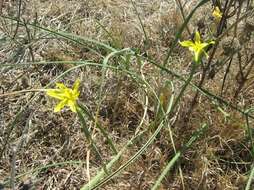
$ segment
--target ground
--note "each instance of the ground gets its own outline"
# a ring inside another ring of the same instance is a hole
[[[179,36],[184,21],[200,1],[142,0],[130,1],[118,0],[58,0],[54,1],[42,0],[0,1],[0,106],[0,189],[80,189],[90,182],[96,181],[99,189],[119,190],[130,189],[151,189],[170,163],[170,170],[164,175],[159,188],[173,190],[183,189],[204,190],[247,189],[246,184],[250,184],[249,189],[254,189],[250,174],[253,169],[254,150],[252,144],[254,88],[254,41],[253,34],[254,22],[252,1],[225,1],[219,6],[224,7],[224,14],[231,15],[224,21],[218,21],[213,17],[214,1],[208,1],[196,9]],[[66,107],[55,114],[54,108],[58,101],[47,95],[46,90],[56,88],[55,82],[61,82],[70,89],[76,80],[80,80],[78,104],[83,105],[81,111],[76,113]],[[202,63],[194,63],[192,59],[193,55],[188,49],[180,46],[179,41],[194,39],[195,30],[200,32],[202,41],[212,40],[217,42],[206,50],[210,57],[202,56]],[[119,153],[120,156],[105,173],[104,166],[116,158]],[[108,180],[102,183],[112,172],[120,170]],[[100,172],[105,175],[95,181],[95,176]],[[187,82],[191,75],[191,83]],[[195,71],[191,72],[196,64]],[[113,142],[111,146],[109,139]]]

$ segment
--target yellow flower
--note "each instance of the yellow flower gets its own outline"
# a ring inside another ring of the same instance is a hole
[[[80,92],[78,90],[80,84],[80,80],[76,80],[73,86],[73,89],[68,88],[62,83],[56,83],[56,87],[57,85],[58,89],[47,89],[46,91],[47,95],[55,98],[61,101],[56,105],[56,107],[54,108],[54,112],[59,112],[64,106],[68,106],[71,110],[72,112],[76,112],[77,110],[77,100],[79,96]]]
[[[188,47],[190,51],[194,53],[194,61],[197,63],[199,63],[202,56],[204,54],[205,54],[207,58],[208,56],[208,55],[205,50],[205,48],[211,44],[212,44],[216,43],[214,41],[206,42],[202,43],[200,39],[200,35],[199,32],[196,32],[195,35],[194,42],[190,40],[187,41],[179,42],[181,46],[186,47]]]
[[[212,14],[213,16],[216,20],[217,21],[219,22],[220,21],[222,17],[222,13],[219,8],[220,7],[216,6]]]

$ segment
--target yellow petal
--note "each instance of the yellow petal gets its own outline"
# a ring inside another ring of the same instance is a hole
[[[63,107],[64,109],[65,104],[66,106],[67,100],[64,100],[62,101],[56,105],[55,109],[54,107],[54,112],[59,112]]]
[[[195,45],[192,41],[188,40],[188,41],[179,42],[181,46],[186,47],[191,47]]]
[[[80,81],[81,80],[77,79],[74,84],[73,87],[73,91],[78,92],[78,90],[80,85]]]
[[[77,105],[75,101],[70,101],[69,99],[68,103],[68,107],[69,106],[72,112],[76,112],[76,109]]]
[[[200,35],[198,31],[196,31],[195,34],[195,38],[194,39],[195,43],[201,43],[201,40]]]
[[[208,43],[204,42],[206,43],[201,43],[199,49],[204,49],[205,48],[210,44]]]
[[[65,95],[64,97],[63,91],[56,89],[48,89],[46,92],[47,95],[55,98],[58,99],[62,100],[65,99]]]
[[[47,95],[57,99],[62,100],[55,106],[54,111],[55,112],[59,112],[63,107],[67,105],[69,108],[70,106],[71,111],[76,112],[77,110],[77,104],[76,102],[80,93],[78,90],[79,89],[80,81],[81,80],[76,80],[73,86],[73,89],[67,87],[62,83],[56,83],[56,87],[57,85],[58,89],[50,89],[46,90],[46,93]]]

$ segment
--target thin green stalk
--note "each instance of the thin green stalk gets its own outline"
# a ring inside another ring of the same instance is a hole
[[[95,21],[107,34],[111,39],[113,43],[116,44],[115,41],[116,43],[116,40],[111,33],[107,30],[105,26],[100,23],[98,19],[97,21],[95,18]]]
[[[248,133],[250,139],[251,147],[251,155],[253,159],[254,157],[254,151],[253,138],[252,129],[249,124],[249,119],[248,115],[245,115],[246,120],[246,124]],[[253,162],[251,172],[247,183],[245,189],[246,190],[250,190],[252,181],[254,177],[254,164]],[[246,114],[247,113],[254,111],[254,108],[249,108],[251,109],[246,110]]]
[[[195,71],[198,65],[198,63],[192,62],[192,65],[191,72],[188,79],[186,81],[180,92],[175,101],[172,107],[173,111],[177,105],[182,97],[186,89],[189,85],[195,73]]]
[[[113,172],[104,179],[100,181],[101,182],[95,184],[93,188],[89,189],[90,190],[96,189],[100,187],[104,184],[109,181],[118,174],[126,168],[138,158],[147,148],[155,139],[159,132],[160,132],[164,125],[163,124],[163,120],[161,123],[153,134],[145,144],[124,164],[120,166],[117,170]]]
[[[52,61],[48,62],[40,62],[36,63],[18,64],[20,65],[12,64],[8,64],[0,65],[0,69],[2,67],[10,66],[8,67],[25,67],[31,64],[32,65],[36,65],[55,64],[76,64],[78,65],[72,68],[71,68],[65,72],[58,76],[46,86],[45,87],[49,86],[50,85],[68,73],[78,68],[87,66],[102,67],[102,65],[97,63],[93,63],[88,61]],[[205,96],[209,98],[211,100],[215,100],[219,104],[223,104],[237,111],[243,115],[248,115],[249,118],[254,119],[254,116],[247,113],[243,110],[236,106],[228,102],[222,98],[218,96],[213,94],[207,90],[201,87],[200,88],[191,82],[190,81],[190,85],[201,93]],[[163,66],[148,58],[140,56],[141,55],[135,55],[139,58],[145,59],[146,60],[157,67],[181,81],[186,82],[186,79],[179,74],[171,70],[170,70]],[[111,69],[120,70],[127,73],[131,76],[135,74],[131,72],[118,67],[107,65],[106,67],[110,68]],[[29,102],[23,109],[24,108],[32,102]],[[135,79],[139,77],[135,75]],[[148,83],[144,84],[149,86]]]
[[[252,128],[250,127],[249,120],[249,116],[246,114],[245,117],[247,129],[250,140],[251,146],[251,153],[253,159],[254,157],[254,150],[253,137]],[[252,111],[254,111],[254,108],[252,108],[247,110],[246,109],[246,113],[250,113]]]
[[[142,133],[134,137],[126,143],[124,147],[119,151],[117,155],[115,155],[111,161],[106,165],[106,168],[109,172],[111,169],[114,165],[121,157],[122,155],[129,146],[134,143],[135,140],[141,137],[144,133],[143,131]],[[107,175],[104,170],[100,170],[92,179],[92,180],[87,183],[87,184],[82,187],[81,186],[81,190],[89,190],[94,189],[92,188],[101,181],[105,175]]]
[[[156,137],[159,133],[163,127],[164,125],[164,121],[167,116],[170,111],[171,113],[172,103],[173,105],[172,101],[169,102],[171,102],[169,106],[168,111],[164,116],[165,117],[162,117],[160,122],[157,128],[150,138],[147,141],[130,159],[124,164],[120,166],[117,170],[113,172],[104,179],[96,182],[94,186],[90,189],[88,190],[96,189],[110,180],[126,168],[138,158],[147,148],[156,138]],[[157,125],[157,120],[156,122],[154,122],[150,125]],[[150,128],[152,127],[148,127],[148,129]]]
[[[198,65],[198,63],[193,62],[192,65],[191,73],[190,73],[189,77],[186,81],[180,92],[175,101],[172,107],[172,110],[176,109],[175,108],[178,104],[180,100],[184,94],[184,93],[186,89],[189,85],[195,73],[195,71]],[[176,152],[174,157],[173,158],[168,164],[167,166],[163,171],[159,178],[156,182],[152,189],[153,190],[157,189],[159,186],[162,180],[171,168],[180,157],[183,151],[181,152]],[[190,146],[192,141],[192,137],[188,143],[187,143],[186,147]],[[173,144],[173,141],[172,142]]]
[[[99,122],[97,120],[96,126],[101,132],[103,135],[107,140],[107,141],[111,147],[112,151],[113,149],[114,154],[117,154],[118,152],[116,148],[113,143],[112,139],[109,136],[105,129],[101,126]],[[82,103],[79,103],[79,106],[82,110],[89,118],[90,119],[94,122],[95,122],[95,118],[94,117]]]
[[[181,15],[184,22],[186,19],[186,17],[184,13],[184,8],[182,4],[181,0],[175,0],[177,5],[178,5],[178,6],[180,10]],[[190,28],[189,30],[188,24],[186,24],[186,28],[189,35],[191,35]]]
[[[95,45],[103,48],[110,51],[116,51],[116,49],[108,45],[98,41],[80,36],[74,34],[58,31],[57,31],[37,25],[33,23],[24,23],[24,22],[8,16],[0,15],[0,17],[16,22],[19,22],[20,25],[24,26],[26,25],[32,27],[37,28],[43,31],[45,31],[49,33],[53,34],[72,41],[78,44],[83,45],[87,45],[86,43],[96,44]],[[98,52],[94,52],[96,51],[90,48],[88,49],[93,52],[98,54]],[[81,41],[87,42],[85,43],[82,42]]]
[[[124,164],[121,166],[115,171],[109,175],[104,179],[94,186],[91,190],[93,189],[97,189],[98,188],[110,180],[126,168],[138,158],[156,138],[156,137],[164,126],[164,122],[167,117],[171,115],[178,104],[184,93],[186,89],[193,77],[197,64],[193,64],[192,66],[192,70],[191,71],[190,76],[186,82],[185,83],[175,102],[171,104],[170,105],[167,111],[162,118],[161,118],[159,122],[156,121],[151,124],[148,128],[152,128],[154,127],[150,127],[154,125],[158,126],[154,133],[152,135],[144,145]]]
[[[72,63],[76,63],[78,65],[76,66],[75,66],[62,73],[55,78],[47,85],[44,87],[46,88],[58,80],[62,77],[71,72],[79,68],[88,66],[99,67],[104,67],[102,66],[112,69],[118,70],[121,68],[108,65],[104,65],[96,63],[94,63],[83,61],[62,62],[61,62],[49,62],[52,64]],[[134,81],[139,81],[150,89],[153,93],[157,100],[159,100],[156,94],[148,83],[140,78],[140,76],[132,72],[128,71],[124,69],[121,69],[121,72],[125,72],[126,73],[132,77]],[[32,100],[40,93],[35,93],[33,99],[29,101],[26,105],[22,107],[19,113],[20,114],[29,106],[27,105],[31,105]],[[8,66],[13,67],[18,67],[21,65],[17,65],[11,64]],[[86,124],[84,120],[84,118],[81,114],[82,121],[84,125]],[[48,64],[45,62],[41,62],[38,64],[43,64],[41,65]],[[103,168],[103,169],[106,175],[106,171],[105,169],[106,167]],[[87,132],[86,130],[87,128],[82,129],[86,131],[83,132]],[[24,66],[29,64],[25,64],[21,66]],[[11,124],[15,123],[16,119],[13,123]],[[34,63],[35,65],[37,64],[35,63]],[[141,151],[140,155],[142,153]],[[158,131],[159,133],[159,128]],[[18,117],[18,114],[17,115]]]
[[[84,133],[86,137],[86,138],[91,146],[93,150],[96,154],[102,163],[104,171],[107,173],[108,173],[106,167],[105,163],[104,162],[101,154],[99,150],[95,144],[95,143],[92,138],[89,131],[83,114],[84,114],[81,108],[78,107],[77,109],[77,113],[81,124],[82,133],[83,131]]]
[[[15,179],[18,179],[29,174],[29,175],[33,175],[34,176],[40,173],[41,172],[46,172],[48,169],[60,166],[67,165],[84,164],[86,163],[83,161],[66,161],[62,162],[56,163],[40,166],[34,169],[32,169],[21,174],[15,176]],[[5,185],[9,183],[10,179],[7,179],[3,181],[3,185]]]
[[[252,164],[252,168],[248,181],[246,185],[245,190],[250,190],[251,188],[251,184],[254,177],[254,164]]]
[[[149,40],[146,32],[145,29],[144,25],[140,17],[140,14],[139,14],[137,9],[133,1],[134,0],[131,0],[131,2],[133,6],[139,21],[143,32],[144,33],[145,41],[145,49],[146,49],[149,42]]]
[[[243,110],[239,108],[239,107],[232,104],[228,102],[222,98],[214,94],[213,94],[207,90],[201,87],[199,87],[191,82],[190,81],[190,85],[205,96],[209,98],[211,100],[216,100],[219,104],[223,104],[239,112],[243,115],[248,115],[250,119],[251,118],[254,119],[254,116],[247,113]],[[164,71],[168,74],[171,75],[181,81],[186,82],[186,79],[179,74],[173,71],[168,69],[164,66],[152,60],[151,58],[143,57],[139,55],[136,55],[143,59],[147,60],[150,63],[154,65]]]
[[[7,133],[6,137],[4,137],[4,142],[5,142],[0,152],[0,159],[1,161],[4,152],[7,146],[8,140],[19,119],[27,108],[31,105],[32,101],[41,93],[39,92],[37,92],[31,97],[25,105],[21,107],[17,114],[15,115],[13,120],[7,125],[7,127],[9,130]],[[46,88],[48,87],[56,81],[67,74],[68,73],[75,69],[80,67],[86,65],[86,64],[99,65],[99,64],[87,62],[83,62],[83,65],[79,65],[75,67],[71,68],[64,72],[59,75],[45,86],[44,88]],[[16,67],[18,65],[13,65],[13,67]],[[1,14],[0,16],[1,18]]]
[[[96,111],[95,118],[95,122],[94,120],[95,126],[96,126],[98,122],[99,111],[102,103],[103,101],[102,95],[104,94],[103,91],[103,87],[106,75],[106,72],[108,68],[107,65],[109,65],[108,63],[110,59],[111,58],[119,54],[121,55],[121,54],[125,52],[130,51],[129,47],[118,51],[114,51],[107,55],[103,61],[101,71],[102,69],[101,74],[102,72],[100,80],[100,86],[98,94],[98,99]]]
[[[206,3],[210,1],[208,0],[201,0],[193,9],[185,20],[184,23],[183,23],[178,31],[175,36],[175,40],[173,41],[172,45],[168,50],[166,57],[163,63],[163,66],[166,66],[168,62],[168,60],[173,51],[173,50],[181,36],[182,33],[186,27],[188,23],[198,8],[205,4]]]
[[[177,152],[173,158],[172,158],[164,169],[162,173],[161,173],[159,177],[156,181],[154,185],[151,190],[156,190],[160,187],[161,183],[164,178],[168,173],[170,170],[175,164],[186,150],[190,148],[195,141],[201,136],[208,127],[208,125],[207,124],[203,124],[201,128],[200,128],[194,133],[189,141],[183,146],[181,150]]]

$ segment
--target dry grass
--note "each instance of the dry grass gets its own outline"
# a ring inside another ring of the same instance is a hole
[[[14,185],[16,189],[79,189],[91,179],[101,167],[102,163],[89,147],[87,140],[80,129],[80,122],[76,116],[68,110],[55,114],[52,110],[56,103],[42,93],[33,98],[34,92],[5,96],[0,96],[0,185],[4,185],[7,189]],[[251,152],[251,145],[244,115],[230,106],[226,106],[203,95],[198,96],[196,105],[191,107],[196,91],[189,86],[170,121],[176,150],[180,149],[203,123],[207,123],[209,127],[204,136],[197,141],[191,148],[187,150],[165,178],[160,189],[176,190],[181,189],[206,190],[244,189],[247,182],[253,159]],[[48,1],[33,0],[31,1],[22,1],[21,12],[22,21],[33,23],[57,31],[63,31],[99,41],[117,49],[130,48],[139,50],[142,56],[151,58],[162,65],[169,47],[174,43],[175,34],[182,25],[181,13],[174,1],[142,0],[135,1],[136,12],[131,1],[99,0],[64,0]],[[153,91],[167,102],[173,93],[176,95],[180,92],[183,82],[172,76],[161,72],[160,68],[143,60],[141,66],[137,58],[132,58],[129,66],[124,64],[118,56],[110,60],[111,65],[128,70],[146,81],[152,89],[147,88],[136,78],[120,70],[107,69],[103,82],[101,68],[97,66],[80,67],[59,79],[70,87],[77,77],[81,80],[80,101],[86,105],[92,114],[97,115],[100,123],[109,134],[118,150],[138,132],[146,130],[158,116],[157,110],[158,102],[153,95]],[[41,89],[61,74],[75,67],[75,61],[90,61],[94,63],[102,63],[103,58],[109,54],[104,48],[91,44],[80,44],[64,39],[38,28],[20,26],[17,30],[15,22],[1,18],[0,35],[0,71],[0,94],[6,94],[22,90]],[[155,141],[141,156],[119,175],[104,185],[101,189],[143,189],[150,189],[168,162],[174,155],[169,128],[165,127],[160,132]],[[253,78],[254,72],[250,68],[250,74],[243,87],[239,73],[238,56],[234,55],[221,98],[243,110],[253,106],[254,96]],[[219,44],[210,69],[202,87],[214,94],[220,96],[222,83],[228,64],[220,65],[220,61],[229,57],[223,48],[223,44]],[[177,44],[170,58],[170,62],[166,67],[185,78],[189,77],[191,54]],[[195,13],[188,26],[191,31],[197,30],[201,16],[205,25],[204,36],[208,37],[207,28],[215,26],[211,16],[212,6],[208,3]],[[87,125],[91,128],[93,137],[102,154],[104,162],[110,161],[113,154],[105,138],[95,126],[93,121],[87,119]],[[151,129],[126,151],[114,168],[115,170],[138,151],[156,129]],[[253,31],[251,37],[240,42],[243,62],[253,56]],[[2,14],[16,18],[18,10],[18,1],[3,1]],[[74,61],[74,63],[34,65],[30,63],[38,61]],[[186,1],[184,12],[187,16],[198,1]],[[195,72],[193,83],[198,84],[202,75],[202,66]],[[237,38],[243,38],[245,20],[239,25]],[[26,108],[13,126],[11,124],[21,108]],[[168,81],[172,81],[174,85],[174,93],[164,84]],[[189,35],[186,29],[180,39],[188,39]],[[249,125],[253,131],[253,119],[249,118]],[[143,24],[145,35],[138,17],[137,11]],[[14,64],[14,67],[3,66],[7,64]],[[234,30],[230,30],[227,35],[232,35]],[[235,16],[229,22],[234,23]],[[22,67],[18,65],[29,63]],[[101,104],[98,110],[98,104],[101,100]],[[16,29],[16,36],[13,38]],[[182,174],[179,173],[181,167]]]

